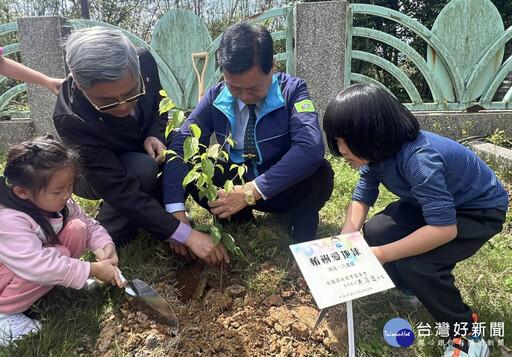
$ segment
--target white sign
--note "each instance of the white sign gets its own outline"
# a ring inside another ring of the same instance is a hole
[[[395,286],[359,232],[354,233],[341,235],[290,245],[291,250],[316,302],[317,306],[321,309],[389,289]]]

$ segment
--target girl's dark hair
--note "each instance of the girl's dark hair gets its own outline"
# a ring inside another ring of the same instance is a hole
[[[415,116],[402,104],[384,90],[376,86],[367,84],[354,84],[339,93],[329,104],[323,117],[323,129],[325,133],[329,149],[334,156],[341,156],[335,138],[343,138],[351,152],[358,157],[373,163],[385,160],[396,155],[405,142],[415,140],[419,132],[419,123]]]
[[[77,151],[64,145],[50,136],[36,138],[18,145],[11,147],[8,155],[4,173],[0,180],[0,204],[30,215],[42,229],[49,242],[53,244],[59,243],[58,237],[51,226],[47,216],[38,207],[28,200],[20,199],[13,191],[15,186],[21,187],[30,191],[33,195],[37,195],[40,191],[46,187],[53,174],[64,168],[71,167],[76,174],[80,170],[80,159]],[[67,206],[60,212],[64,219],[63,228],[68,214]]]

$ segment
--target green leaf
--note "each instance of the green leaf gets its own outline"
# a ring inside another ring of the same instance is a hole
[[[239,166],[238,169],[238,175],[241,179],[242,178],[245,172],[246,171],[244,166]]]
[[[191,124],[189,127],[189,131],[191,132],[192,136],[198,139],[200,138],[201,134],[201,130],[198,125],[194,124]]]
[[[232,189],[233,189],[234,185],[232,180],[226,180],[224,187],[224,189],[226,193],[227,196]]]
[[[193,228],[196,230],[201,231],[199,232],[209,233],[212,226],[211,225],[207,225],[203,224],[201,225],[197,225]]]
[[[235,244],[234,238],[228,233],[223,233],[221,237],[221,240],[223,244],[226,248],[229,251],[234,253],[236,248],[237,248]]]
[[[209,147],[207,151],[207,155],[210,157],[214,158],[218,158],[219,154],[220,146],[221,145],[217,143]]]
[[[183,111],[179,110],[175,110],[177,111],[174,111],[171,121],[169,125],[172,126],[173,129],[178,127],[183,123],[184,119],[184,115]]]
[[[167,140],[169,133],[171,133],[172,132],[174,128],[171,124],[170,122],[166,127],[165,133],[165,137]]]
[[[215,246],[216,246],[221,239],[222,237],[221,231],[215,226],[211,226],[210,231],[210,236]]]
[[[219,157],[225,157],[223,158],[227,161],[229,161],[229,154],[225,151],[221,151],[219,155]]]
[[[217,189],[213,186],[211,186],[207,188],[207,193],[208,201],[210,202],[214,201],[217,197]]]
[[[220,170],[223,175],[224,171],[224,167],[222,165],[218,164],[214,166],[216,167]]]
[[[198,179],[200,175],[200,173],[196,171],[194,170],[196,169],[192,169],[185,177],[183,180],[183,186],[184,188],[190,183]]]
[[[239,167],[240,166],[236,164],[232,164],[230,167],[229,171],[230,169],[230,171],[234,169]]]
[[[202,160],[201,165],[202,170],[208,177],[213,178],[214,174],[214,165],[212,161],[210,159],[206,158],[207,159]]]
[[[205,185],[208,181],[208,176],[206,174],[202,173],[201,172],[201,176],[198,178],[197,183],[197,187],[201,187]]]
[[[164,155],[174,155],[172,156],[176,157],[178,156],[176,152],[174,150],[169,149],[162,151],[166,154]]]
[[[234,139],[233,141],[231,138],[227,138],[226,141],[227,142],[229,143],[231,147],[234,147],[235,145]]]
[[[187,137],[184,142],[183,146],[184,154],[184,160],[187,161],[192,157],[197,154],[197,153],[199,149],[199,142],[197,138],[195,137]]]
[[[169,158],[169,160],[166,161],[169,162],[179,157],[177,156],[172,156],[173,157]]]
[[[159,92],[159,94],[163,97],[168,97],[168,96],[165,90],[161,89]]]
[[[161,114],[165,112],[167,112],[171,109],[175,107],[175,105],[171,98],[165,97],[167,98],[162,99],[159,104],[159,114]]]

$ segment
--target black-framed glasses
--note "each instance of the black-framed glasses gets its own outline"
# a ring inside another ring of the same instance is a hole
[[[142,91],[136,95],[133,96],[125,99],[125,100],[118,102],[116,102],[101,106],[98,106],[94,103],[92,101],[88,96],[84,90],[82,90],[82,92],[86,98],[96,110],[100,111],[104,111],[112,109],[122,104],[132,102],[139,99],[139,97],[140,97],[146,94],[146,90],[144,80],[143,82],[142,76],[140,73],[139,75],[142,88]]]

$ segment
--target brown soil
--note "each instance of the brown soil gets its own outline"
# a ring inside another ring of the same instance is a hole
[[[331,309],[310,338],[311,331],[319,312],[314,303],[300,272],[296,266],[292,267],[284,285],[277,289],[277,293],[268,295],[260,294],[248,290],[242,286],[239,274],[234,273],[224,274],[222,293],[219,284],[220,274],[219,269],[205,268],[199,263],[193,263],[176,273],[179,278],[174,286],[163,283],[153,286],[167,301],[174,308],[179,320],[179,328],[171,328],[153,321],[126,301],[121,310],[105,317],[93,356],[252,356],[332,356],[346,351],[346,330],[344,312],[339,308]],[[260,271],[275,268],[276,262],[256,267]],[[177,288],[180,298],[177,300]]]

